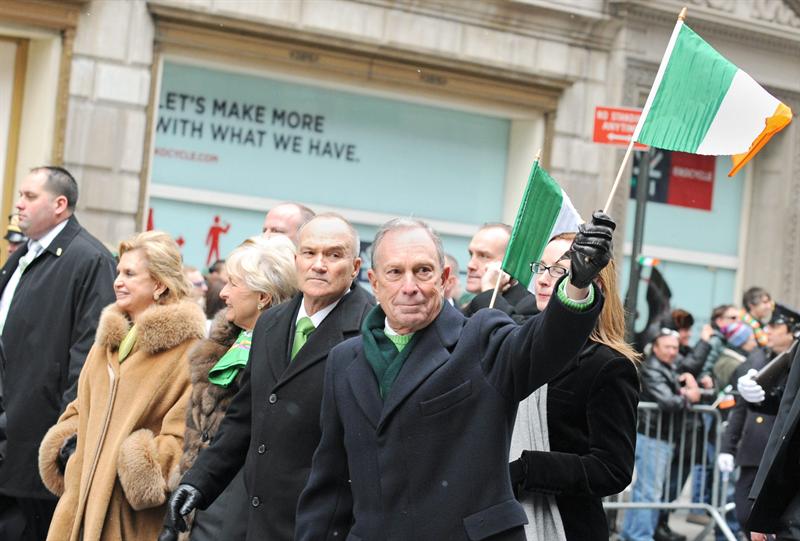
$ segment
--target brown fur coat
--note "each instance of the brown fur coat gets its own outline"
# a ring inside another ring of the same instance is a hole
[[[186,355],[195,340],[203,337],[205,320],[202,311],[190,301],[174,304],[152,306],[140,316],[137,327],[137,340],[131,353],[121,365],[118,359],[118,347],[130,328],[130,321],[112,304],[101,315],[95,341],[79,378],[77,397],[42,440],[39,456],[40,473],[46,487],[60,497],[48,534],[48,541],[103,541],[137,539],[156,539],[164,516],[168,478],[177,468],[182,449],[186,409],[190,392]],[[77,448],[67,464],[65,475],[61,475],[54,463],[64,439],[77,431]]]
[[[209,371],[229,349],[242,330],[227,321],[222,310],[214,319],[209,332],[209,337],[193,347],[188,356],[190,375],[192,387],[190,402],[187,413],[183,455],[180,461],[179,474],[185,473],[194,463],[199,452],[210,445],[224,417],[229,404],[239,388],[240,374],[229,387],[225,388],[209,383]],[[170,479],[171,490],[177,487],[180,477]]]

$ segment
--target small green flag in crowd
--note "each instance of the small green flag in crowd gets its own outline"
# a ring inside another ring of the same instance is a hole
[[[529,289],[533,291],[531,263],[540,259],[547,244],[556,235],[567,232],[577,232],[579,224],[583,222],[568,196],[541,166],[537,158],[533,165],[528,182],[514,225],[510,241],[502,265],[503,270]]]

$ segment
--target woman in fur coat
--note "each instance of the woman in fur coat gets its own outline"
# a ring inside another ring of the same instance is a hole
[[[634,465],[639,382],[637,373],[638,355],[624,340],[624,315],[616,280],[616,270],[613,261],[599,273],[597,283],[605,295],[605,301],[598,323],[579,355],[566,364],[557,376],[520,403],[512,437],[511,458],[520,457],[510,464],[511,478],[529,518],[526,532],[529,541],[600,541],[609,539],[608,527],[601,501],[602,497],[620,492],[630,483]],[[542,312],[546,309],[557,280],[570,271],[569,251],[574,234],[561,234],[548,243],[539,262],[533,264],[537,306]]]
[[[48,541],[107,541],[156,539],[165,510],[170,472],[177,469],[182,452],[186,410],[190,392],[189,372],[186,357],[191,346],[204,335],[205,318],[198,306],[186,298],[190,288],[183,275],[179,249],[173,239],[163,232],[149,231],[120,244],[118,274],[114,284],[116,302],[105,309],[101,316],[94,343],[79,377],[77,397],[43,438],[39,453],[40,474],[47,488],[60,497],[48,533]]]
[[[190,402],[187,412],[184,450],[179,469],[170,479],[170,489],[174,490],[183,475],[194,463],[200,451],[210,445],[221,424],[231,400],[238,390],[242,370],[247,362],[253,329],[260,314],[269,307],[286,301],[296,293],[295,250],[291,241],[282,234],[270,238],[254,237],[245,241],[227,257],[226,266],[229,280],[220,293],[226,307],[217,314],[211,326],[209,338],[196,345],[189,354],[188,360],[192,387]],[[190,530],[178,538],[194,541],[218,541],[222,539],[245,539],[249,501],[240,472],[221,495],[205,510],[197,512],[190,523]]]

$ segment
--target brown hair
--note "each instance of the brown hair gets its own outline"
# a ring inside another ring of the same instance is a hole
[[[140,250],[146,259],[148,271],[152,279],[166,287],[165,291],[155,302],[162,304],[174,303],[186,297],[189,293],[191,288],[183,272],[182,259],[179,247],[169,234],[159,231],[145,231],[119,243],[119,256],[129,251]]]
[[[605,297],[604,304],[596,326],[590,335],[591,340],[605,345],[635,363],[640,362],[640,356],[630,344],[625,341],[625,315],[617,280],[617,272],[615,262],[612,258],[606,267],[599,272],[597,282]],[[561,233],[550,240],[574,240],[576,233]]]

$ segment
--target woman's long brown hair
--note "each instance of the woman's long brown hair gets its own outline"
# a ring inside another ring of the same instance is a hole
[[[605,345],[614,350],[635,363],[640,362],[640,355],[630,344],[625,341],[625,315],[617,281],[617,272],[615,262],[613,258],[606,267],[599,272],[597,282],[605,297],[604,305],[597,323],[590,336],[591,340]],[[563,233],[550,240],[564,240],[573,241],[576,233]]]

